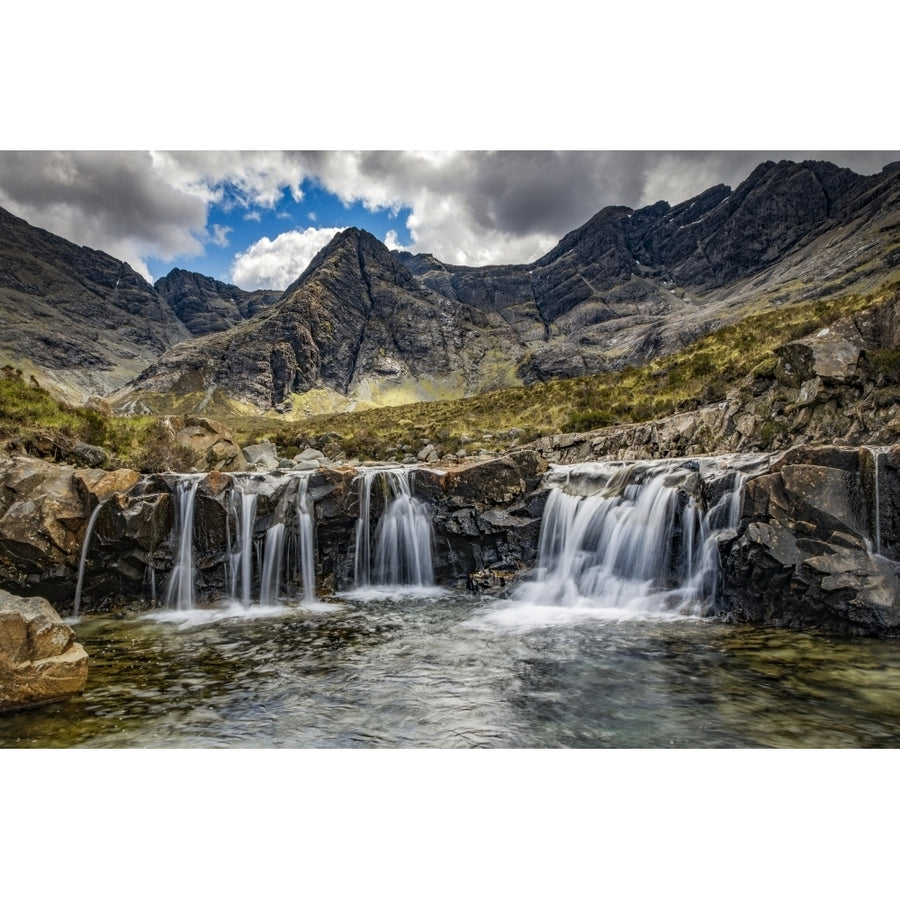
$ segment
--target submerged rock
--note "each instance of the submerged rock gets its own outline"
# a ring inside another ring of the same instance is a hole
[[[62,620],[46,599],[38,597],[23,600],[0,589],[0,712],[7,712],[47,703],[79,693],[84,689],[88,670],[88,656],[82,645],[74,641],[74,632]]]

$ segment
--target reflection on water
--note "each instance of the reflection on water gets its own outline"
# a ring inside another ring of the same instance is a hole
[[[0,747],[889,747],[900,746],[900,643],[865,639],[851,640],[682,617],[567,613],[442,592],[439,596],[398,599],[343,597],[340,602],[267,609],[247,615],[239,606],[125,618],[86,618],[75,627],[92,660],[86,694],[52,706],[0,718]]]

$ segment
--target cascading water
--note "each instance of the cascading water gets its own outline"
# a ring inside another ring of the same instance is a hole
[[[106,501],[104,500],[98,504],[89,518],[81,551],[79,565],[76,588],[73,606],[73,617],[77,618],[79,614],[82,589],[86,561],[91,537],[99,514]]]
[[[260,587],[260,596],[259,601],[261,606],[270,606],[277,603],[280,591],[285,527],[283,523],[275,522],[267,529]]]
[[[874,512],[875,524],[875,553],[881,555],[881,531],[880,520],[881,514],[880,505],[879,462],[881,453],[873,452],[874,472],[874,492],[875,508]]]
[[[179,475],[176,487],[177,509],[175,534],[177,535],[177,552],[175,564],[170,577],[167,590],[167,607],[182,610],[193,609],[194,590],[193,535],[194,500],[198,486],[204,475]]]
[[[308,491],[310,472],[236,477],[229,503],[229,582],[231,596],[248,608],[256,598],[262,607],[278,604],[284,586],[290,590],[290,583],[301,576],[305,598],[312,600],[315,594],[314,529],[314,503]],[[278,499],[272,512],[259,515],[259,499],[262,495]],[[264,539],[257,536],[257,527],[262,528],[268,521]]]
[[[536,605],[606,608],[651,612],[669,611],[698,614],[708,611],[714,601],[719,573],[718,538],[722,531],[738,524],[743,473],[728,473],[729,485],[720,477],[721,495],[717,503],[704,514],[700,494],[699,462],[682,460],[657,463],[615,464],[587,464],[571,467],[557,467],[553,477],[559,482],[548,496],[542,523],[536,578],[518,588],[517,599]]]
[[[434,584],[432,553],[433,527],[425,504],[413,496],[411,481],[412,468],[374,468],[361,470],[359,476],[359,496],[360,512],[356,528],[355,578],[357,587],[428,587]],[[370,513],[372,485],[376,479],[380,479],[386,505],[376,527],[374,537],[374,559],[372,552],[371,517]]]
[[[313,503],[308,493],[309,479],[309,473],[299,476],[298,490],[295,509],[297,521],[299,542],[300,571],[302,575],[303,594],[306,601],[311,602],[315,599],[314,527],[314,510]]]
[[[258,497],[253,480],[236,478],[230,500],[231,516],[235,522],[235,543],[229,550],[230,589],[232,596],[240,600],[244,608],[251,604],[253,577],[253,537]]]

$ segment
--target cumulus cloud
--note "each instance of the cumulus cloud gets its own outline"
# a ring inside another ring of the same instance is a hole
[[[248,290],[260,288],[284,289],[300,275],[318,251],[343,229],[336,228],[316,228],[310,227],[302,231],[297,230],[283,233],[272,239],[264,237],[249,247],[245,252],[237,254],[231,269],[231,278],[234,283]]]
[[[151,154],[155,170],[173,187],[211,203],[248,208],[254,206],[272,208],[281,197],[285,189],[289,190],[294,200],[299,202],[303,198],[302,183],[310,174],[303,154],[272,151],[190,151],[168,152],[156,151]]]
[[[404,250],[408,249],[399,242],[397,231],[392,229],[387,232],[383,240],[383,242],[389,250]]]
[[[206,223],[206,203],[201,199],[183,192],[160,177],[149,153],[83,152],[0,152],[0,206],[36,225],[79,244],[102,250],[127,262],[149,280],[150,276],[143,259],[152,255],[165,259],[202,252],[202,237]]]
[[[210,239],[213,244],[222,247],[226,247],[229,245],[228,234],[233,230],[231,226],[226,226],[219,224],[213,225]]]
[[[210,204],[243,211],[244,218],[255,219],[262,208],[273,208],[286,191],[300,201],[308,179],[335,195],[348,207],[357,202],[372,210],[386,210],[401,217],[411,237],[407,250],[430,253],[450,263],[473,265],[532,261],[550,249],[565,233],[581,225],[606,205],[638,207],[662,200],[675,204],[721,182],[736,187],[758,163],[766,160],[826,158],[869,175],[899,156],[896,152],[747,151],[455,152],[390,151],[308,152],[279,151],[155,152],[0,153],[0,204],[31,223],[122,258],[149,278],[144,259],[199,255],[205,243],[222,243],[228,235],[206,225]],[[237,282],[286,287],[316,250],[336,230],[312,228],[256,244],[235,258],[234,271]],[[293,261],[283,270],[279,261],[290,246]]]

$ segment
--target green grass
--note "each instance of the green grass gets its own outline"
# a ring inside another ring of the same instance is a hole
[[[317,446],[332,458],[369,460],[414,455],[427,443],[434,443],[440,453],[507,449],[545,435],[635,423],[660,418],[724,399],[728,392],[758,382],[771,383],[776,363],[775,348],[882,302],[900,290],[900,281],[872,293],[793,304],[761,312],[705,336],[683,350],[642,367],[630,367],[618,371],[492,391],[466,399],[425,402],[346,413],[311,416],[299,421],[243,414],[243,410],[221,404],[205,413],[229,426],[241,446],[268,438],[288,457],[307,445]],[[189,458],[187,451],[170,446],[159,418],[113,416],[107,410],[72,407],[58,401],[35,383],[26,383],[17,369],[0,369],[0,438],[13,439],[20,448],[68,460],[77,441],[103,446],[111,456],[106,466],[123,465],[146,472],[203,464]],[[894,394],[900,363],[896,347],[868,353],[871,368]]]
[[[167,432],[160,419],[152,416],[121,417],[111,415],[106,409],[72,406],[58,400],[32,380],[25,381],[20,370],[7,366],[0,370],[0,439],[6,441],[11,450],[49,457],[61,462],[79,462],[75,447],[80,442],[103,448],[109,456],[107,467],[126,467],[144,471],[160,471],[183,468],[194,464],[193,454],[185,454],[184,448],[171,446]]]
[[[470,398],[312,417],[304,422],[278,426],[253,420],[233,423],[236,432],[248,441],[266,437],[281,445],[300,446],[311,442],[324,449],[341,450],[346,458],[374,459],[403,454],[404,445],[415,453],[429,440],[445,453],[463,445],[467,450],[508,448],[513,430],[516,443],[524,443],[541,435],[588,430],[612,425],[629,424],[660,418],[723,400],[729,390],[754,379],[771,379],[776,365],[775,349],[788,342],[810,334],[842,318],[879,304],[900,287],[900,281],[873,293],[800,303],[760,313],[707,335],[681,351],[639,368],[631,367],[614,372],[493,391]],[[883,356],[885,369],[893,363],[891,351]]]

